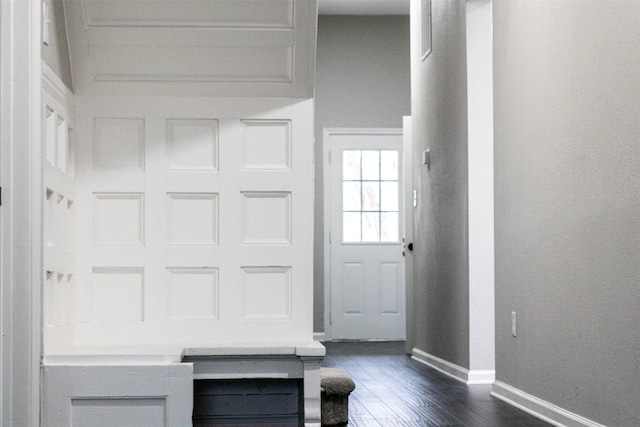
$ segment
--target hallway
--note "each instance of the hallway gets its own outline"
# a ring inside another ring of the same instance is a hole
[[[467,386],[418,362],[412,360],[404,352],[404,342],[326,342],[327,354],[324,360],[324,366],[344,368],[356,382],[356,388],[349,398],[349,426],[384,427],[400,426],[405,427],[464,426],[483,427],[542,427],[548,424],[490,396],[491,385]]]

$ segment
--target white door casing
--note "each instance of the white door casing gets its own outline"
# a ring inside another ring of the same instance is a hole
[[[406,317],[412,320],[415,312],[413,273],[413,254],[414,234],[413,230],[414,224],[413,220],[414,198],[412,171],[412,119],[410,115],[403,117],[403,146],[404,196],[404,243],[405,265],[406,299]],[[407,322],[406,341],[406,351],[410,354],[414,346],[415,339],[414,334],[415,334],[413,322]]]
[[[2,248],[3,265],[0,298],[2,321],[2,364],[0,368],[1,397],[0,424],[8,426],[37,426],[39,422],[40,393],[41,325],[42,234],[41,229],[42,202],[41,197],[41,152],[40,147],[41,65],[40,38],[41,2],[0,2],[0,68],[2,76],[0,83],[0,144],[2,148]]]
[[[325,162],[325,246],[326,296],[325,303],[327,307],[325,329],[331,339],[376,339],[401,340],[405,338],[405,281],[404,260],[402,256],[403,210],[402,129],[325,129],[324,136]],[[356,167],[343,174],[343,162]],[[350,221],[346,226],[342,220]]]

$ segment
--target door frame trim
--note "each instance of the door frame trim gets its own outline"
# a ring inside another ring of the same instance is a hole
[[[404,204],[404,242],[405,246],[414,242],[414,194],[413,169],[412,116],[403,116],[403,154]],[[407,354],[410,354],[415,346],[415,322],[412,321],[416,313],[414,276],[413,272],[414,260],[412,250],[405,249],[405,283],[406,287],[405,298],[406,331],[405,342],[405,349]]]
[[[323,210],[324,232],[323,238],[324,272],[324,340],[328,341],[332,341],[331,302],[331,201],[332,196],[331,175],[331,161],[330,157],[331,149],[331,137],[335,135],[403,135],[403,127],[392,128],[386,127],[382,128],[370,127],[363,128],[339,127],[327,127],[323,129],[322,147],[323,151],[323,195],[324,199]]]

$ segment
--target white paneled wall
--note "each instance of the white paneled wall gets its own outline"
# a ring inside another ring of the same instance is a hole
[[[71,127],[73,118],[73,97],[48,67],[44,67],[43,80],[43,150],[44,154],[43,169],[44,190],[43,223],[44,242],[43,255],[44,271],[43,296],[45,351],[72,344],[74,339],[73,332],[76,278],[75,271],[75,227],[76,205],[74,171],[75,162]]]
[[[63,194],[64,205],[73,208],[77,217],[76,274],[52,269],[52,283],[62,274],[63,287],[70,276],[76,282],[76,344],[123,345],[169,343],[195,346],[227,342],[312,341],[312,202],[313,100],[230,98],[112,98],[78,97],[77,200],[72,204],[67,194],[53,187],[50,205],[57,210],[59,194]]]
[[[245,377],[304,379],[304,425],[320,425],[320,361],[325,348],[312,341],[313,155],[313,87],[316,17],[316,0],[237,1],[197,0],[186,6],[174,1],[120,2],[95,0],[65,2],[65,18],[73,75],[74,95],[45,79],[43,111],[44,213],[44,265],[45,349],[42,359],[42,422],[46,425],[191,425],[194,368],[201,378],[231,379]]]

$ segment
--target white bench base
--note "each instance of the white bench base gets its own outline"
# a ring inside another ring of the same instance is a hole
[[[325,348],[317,341],[299,343],[274,343],[221,344],[210,347],[146,346],[117,347],[77,346],[43,357],[44,390],[43,425],[83,425],[102,426],[125,425],[181,426],[190,425],[193,407],[193,379],[276,378],[298,378],[303,380],[304,406],[304,426],[320,427],[320,364],[325,354]]]

